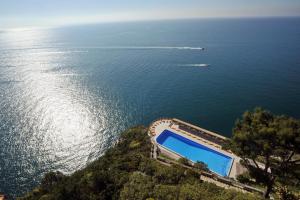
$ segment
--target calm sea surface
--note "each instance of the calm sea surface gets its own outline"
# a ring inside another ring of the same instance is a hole
[[[176,117],[229,136],[235,120],[247,109],[252,109],[256,106],[262,106],[278,114],[287,114],[300,119],[300,18],[274,18],[270,19],[215,19],[105,24],[37,30],[0,31],[0,191],[15,197],[22,194],[36,186],[45,172],[52,170],[59,170],[65,173],[71,173],[97,158],[116,141],[121,131],[131,126],[139,124],[147,125],[158,117]],[[210,67],[200,67],[199,64],[210,64]],[[197,47],[205,47],[203,52]]]

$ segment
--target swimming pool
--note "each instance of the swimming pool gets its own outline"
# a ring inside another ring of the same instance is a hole
[[[194,162],[201,161],[207,164],[210,171],[214,172],[222,176],[228,176],[229,174],[233,159],[230,157],[191,140],[168,130],[164,130],[161,134],[156,137],[156,142],[166,148]]]

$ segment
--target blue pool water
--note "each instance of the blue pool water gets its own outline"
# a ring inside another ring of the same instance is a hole
[[[214,172],[220,175],[224,176],[228,176],[229,172],[232,162],[232,158],[202,145],[184,137],[174,133],[168,130],[164,130],[157,138],[156,140],[159,144],[176,153],[194,162],[201,161],[207,164],[209,169]]]

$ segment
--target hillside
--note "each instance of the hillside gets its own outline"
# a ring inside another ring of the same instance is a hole
[[[44,200],[61,199],[67,200],[84,199],[125,199],[156,199],[171,200],[178,199],[183,200],[187,199],[224,200],[257,200],[260,198],[250,194],[246,194],[224,189],[211,184],[200,181],[198,173],[188,170],[176,165],[169,167],[161,164],[155,160],[150,159],[151,144],[145,127],[134,127],[123,133],[120,137],[119,143],[109,150],[101,157],[87,166],[86,168],[80,170],[69,176],[64,175],[59,172],[50,172],[46,174],[40,185],[32,191],[24,196],[19,198],[21,200],[33,200],[40,199]]]

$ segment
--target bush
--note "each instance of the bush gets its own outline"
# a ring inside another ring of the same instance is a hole
[[[152,182],[151,177],[144,175],[140,173],[134,173],[130,176],[129,180],[124,186],[120,194],[120,199],[127,200],[129,199],[142,200],[153,197],[152,196],[152,192],[154,187],[154,183]]]
[[[176,166],[169,167],[161,166],[161,167],[156,169],[153,179],[158,183],[165,184],[178,184],[183,177],[184,179],[184,172],[185,170]]]
[[[44,177],[41,182],[41,186],[42,190],[46,190],[47,191],[54,187],[56,184],[62,182],[65,176],[60,172],[58,171],[56,172],[50,172],[45,174]]]
[[[300,199],[300,195],[293,194],[291,191],[289,191],[287,187],[280,187],[278,190],[278,192],[280,200],[298,200]]]
[[[155,199],[160,200],[171,200],[178,199],[179,189],[179,187],[178,186],[170,185],[156,185],[154,188],[154,193]]]
[[[209,170],[207,164],[203,163],[205,162],[197,161],[198,162],[194,163],[194,168],[199,169],[201,171],[207,171],[208,173]]]
[[[179,158],[178,161],[179,163],[187,166],[190,166],[190,162],[187,158],[181,157],[183,158]]]
[[[250,178],[251,180],[250,174],[247,172],[244,173],[237,176],[237,180],[241,183],[250,183],[251,182]]]

